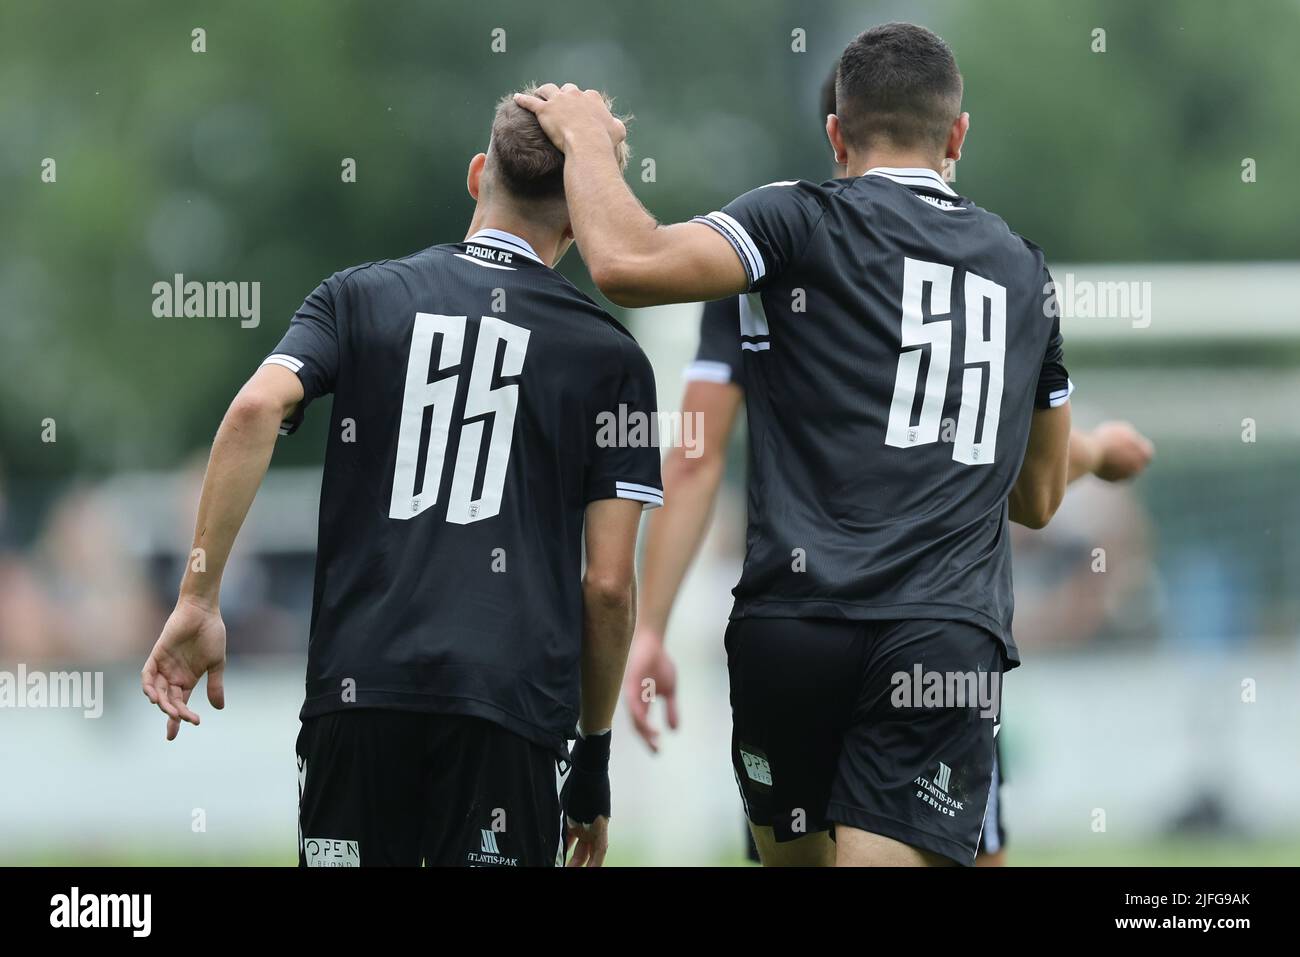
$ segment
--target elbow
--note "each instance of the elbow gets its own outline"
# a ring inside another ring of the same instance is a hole
[[[612,302],[627,309],[653,304],[645,288],[641,273],[632,262],[615,254],[605,254],[591,257],[588,266],[593,283]]]
[[[662,469],[665,489],[697,488],[714,489],[720,482],[725,469],[725,454],[715,447],[704,448],[698,445],[692,448],[682,446],[672,450],[665,459]]]
[[[274,425],[276,431],[287,413],[278,402],[256,390],[245,388],[238,393],[227,411],[226,422],[240,431],[251,430]]]
[[[639,299],[637,291],[626,273],[613,266],[598,268],[592,267],[592,280],[604,296],[616,305],[628,308],[634,308],[642,304]]]
[[[589,569],[583,580],[583,592],[584,602],[589,608],[599,610],[605,613],[630,612],[633,605],[633,591],[634,581],[631,569],[624,573],[594,572]]]
[[[1017,523],[1034,530],[1040,530],[1046,527],[1053,514],[1045,510],[1037,511],[1027,510],[1023,510],[1017,514],[1016,519]]]
[[[1058,489],[1054,487],[1042,487],[1025,494],[1018,495],[1013,502],[1011,514],[1012,519],[1023,526],[1037,530],[1045,528],[1057,512],[1063,498],[1064,486]]]

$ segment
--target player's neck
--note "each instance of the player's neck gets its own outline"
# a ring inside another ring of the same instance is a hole
[[[904,151],[874,150],[864,154],[850,154],[846,172],[847,177],[859,177],[871,169],[880,168],[905,169],[930,169],[942,175],[942,161],[928,154]]]
[[[506,210],[493,206],[480,206],[476,210],[467,233],[466,239],[483,229],[495,229],[507,232],[524,240],[531,246],[539,259],[548,266],[554,267],[563,238],[550,229],[524,219]]]

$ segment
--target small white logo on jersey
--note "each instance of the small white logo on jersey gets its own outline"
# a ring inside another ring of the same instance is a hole
[[[918,193],[914,193],[913,195],[939,209],[947,211],[964,211],[965,207],[960,206],[944,199]]]
[[[481,853],[496,855],[500,853],[498,846],[495,832],[488,829],[481,829]]]
[[[932,780],[935,785],[945,793],[947,793],[951,772],[950,767],[940,761],[938,772]]]
[[[755,782],[769,786],[773,785],[770,765],[766,758],[741,750],[740,754],[748,777]]]
[[[511,264],[514,255],[506,251],[475,245],[467,244],[466,248],[468,255],[491,262],[498,262],[504,264]]]
[[[304,842],[304,858],[308,867],[360,867],[359,842],[350,840],[334,839],[306,838]]]

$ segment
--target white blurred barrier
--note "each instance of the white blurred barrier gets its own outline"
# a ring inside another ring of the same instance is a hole
[[[1210,794],[1221,803],[1237,835],[1257,839],[1295,833],[1294,795],[1300,791],[1300,698],[1300,660],[1254,653],[1230,658],[1108,655],[1033,659],[1007,680],[1004,743],[1010,778],[1005,804],[1014,841],[1060,844],[1095,840],[1096,810],[1104,810],[1107,837],[1122,845],[1156,837],[1199,795]],[[169,745],[163,739],[163,721],[138,692],[134,672],[110,673],[104,717],[87,721],[78,711],[0,710],[0,862],[90,853],[138,858],[252,859],[292,863],[296,848],[296,780],[293,748],[302,671],[298,661],[232,668],[227,680],[229,707],[221,715],[200,704],[205,723]],[[618,859],[650,864],[712,863],[740,855],[741,813],[727,756],[729,717],[719,632],[702,624],[673,635],[682,668],[682,730],[663,739],[663,753],[651,758],[624,722],[616,729],[614,840]],[[1255,680],[1255,702],[1242,701],[1242,681]],[[194,829],[200,811],[205,830]]]

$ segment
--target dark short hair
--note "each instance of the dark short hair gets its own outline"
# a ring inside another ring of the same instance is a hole
[[[564,154],[552,144],[533,113],[515,104],[513,91],[497,102],[487,154],[489,166],[502,187],[513,196],[527,200],[564,199]],[[628,152],[625,141],[616,150],[621,169],[626,166]],[[535,94],[537,86],[529,86],[517,92]],[[613,102],[606,96],[607,106]]]
[[[942,148],[955,118],[960,114],[962,78],[951,50],[943,40],[923,27],[906,23],[891,23],[869,29],[854,39],[843,52],[838,66],[836,85],[836,110],[846,142],[864,150],[883,140],[894,146]]]

